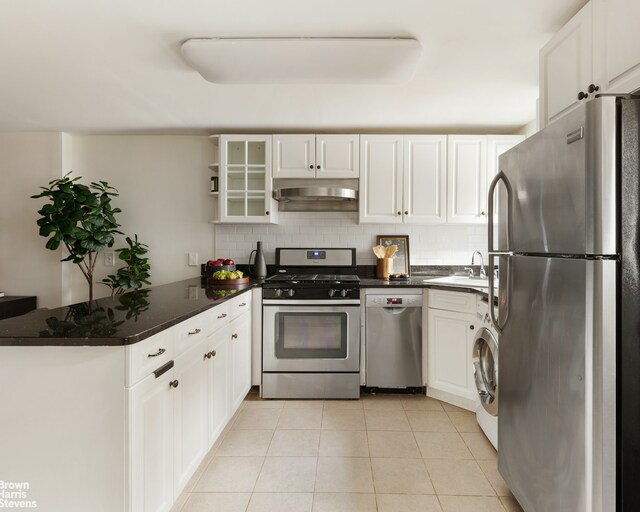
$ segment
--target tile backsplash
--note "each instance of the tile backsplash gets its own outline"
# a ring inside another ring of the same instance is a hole
[[[375,257],[371,248],[376,242],[376,235],[409,235],[411,265],[438,265],[449,264],[466,265],[470,263],[473,251],[481,250],[486,262],[487,240],[486,226],[456,225],[358,224],[358,212],[279,212],[279,225],[240,225],[220,224],[215,226],[215,256],[234,259],[239,263],[247,263],[250,252],[255,249],[256,241],[262,241],[267,264],[275,264],[275,247],[356,247],[358,265],[375,265]]]

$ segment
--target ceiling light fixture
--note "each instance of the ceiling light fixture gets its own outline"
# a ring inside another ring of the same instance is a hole
[[[235,39],[215,38],[186,40],[181,47],[183,58],[208,81],[218,84],[320,84],[397,83],[409,81],[413,76],[423,49],[418,40],[410,38],[257,38]]]

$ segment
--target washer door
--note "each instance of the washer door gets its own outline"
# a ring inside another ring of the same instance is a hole
[[[498,412],[498,346],[494,334],[488,329],[483,327],[477,333],[474,340],[472,354],[472,362],[476,386],[481,404],[486,411],[493,416],[497,416]]]

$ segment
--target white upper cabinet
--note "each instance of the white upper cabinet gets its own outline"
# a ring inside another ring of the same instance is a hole
[[[277,223],[277,206],[272,198],[271,152],[272,136],[256,135],[225,135],[220,138],[220,155],[221,159],[219,205],[220,210],[219,223]]]
[[[493,179],[499,171],[499,159],[500,155],[518,144],[526,138],[522,135],[489,135],[487,138],[487,179],[486,181],[487,191]],[[498,211],[498,200],[499,194],[496,189],[494,205],[494,214],[497,215]],[[497,187],[504,186],[501,182]]]
[[[403,137],[399,135],[361,135],[360,140],[360,173],[359,196],[359,223],[396,223],[402,220],[402,212],[403,178],[402,174],[403,164]]]
[[[302,135],[273,135],[273,178],[359,178],[359,135],[347,134],[335,134],[321,135],[306,134]]]
[[[315,135],[304,134],[302,135],[273,135],[273,178],[311,178],[315,177]]]
[[[636,27],[640,16],[640,2],[636,0],[592,0],[583,7],[540,51],[540,124],[542,128],[576,108],[580,103],[590,100],[600,93],[632,93],[640,88],[640,30]]]
[[[463,135],[450,135],[448,139],[447,178],[447,223],[484,223],[486,218],[487,164],[487,136]]]
[[[592,4],[588,3],[540,50],[540,98],[541,126],[545,126],[577,107],[585,99],[584,94],[588,94],[588,88],[593,79],[592,61],[593,57],[592,42]]]
[[[640,31],[637,24],[640,19],[640,2],[636,0],[592,0],[593,7],[594,45],[594,82],[600,86],[601,91],[624,93],[630,93],[640,88]]]
[[[414,136],[405,136],[403,141],[404,149],[403,193],[402,222],[407,223],[426,224],[431,223],[444,223],[446,219],[446,179],[447,135],[416,135]]]

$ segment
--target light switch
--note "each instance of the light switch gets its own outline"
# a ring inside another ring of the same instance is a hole
[[[108,267],[112,267],[115,266],[115,253],[112,251],[108,251],[104,253],[104,265]]]
[[[197,266],[198,264],[198,253],[196,252],[192,252],[188,253],[188,265],[191,266]]]

